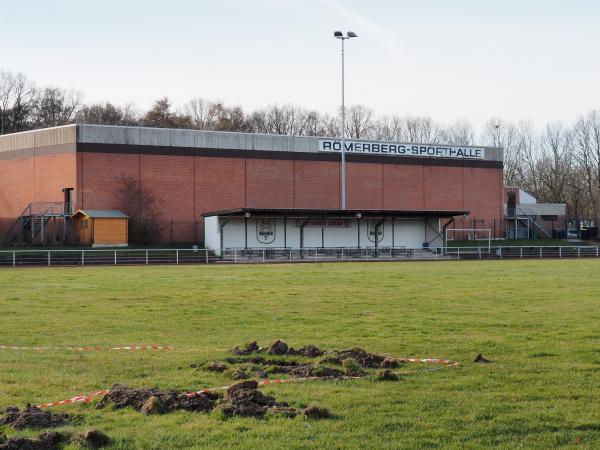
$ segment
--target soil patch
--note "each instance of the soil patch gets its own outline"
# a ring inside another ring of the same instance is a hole
[[[255,340],[252,342],[247,344],[243,346],[237,346],[231,351],[235,354],[240,355],[247,355],[256,352],[260,351],[260,348]]]
[[[65,413],[57,414],[42,410],[34,406],[27,405],[25,409],[21,410],[17,407],[10,407],[5,410],[4,415],[0,420],[1,424],[9,425],[15,429],[20,430],[28,428],[47,428],[65,425],[73,421],[75,418]]]
[[[386,357],[368,352],[365,350],[357,347],[340,351],[334,351],[328,358],[328,360],[336,362],[340,364],[346,359],[354,359],[362,368],[380,368]]]
[[[295,378],[322,377],[325,378],[341,378],[345,374],[340,370],[336,369],[317,364],[305,364],[307,365],[298,366],[288,371],[289,375]]]
[[[52,432],[48,431],[40,434],[37,439],[23,438],[19,437],[15,438],[11,438],[0,444],[0,450],[55,450],[59,449],[60,443],[66,439],[63,435],[57,432]]]
[[[208,412],[214,408],[219,395],[211,393],[202,393],[191,396],[176,390],[161,390],[156,388],[148,389],[133,389],[119,384],[115,384],[96,406],[98,410],[110,404],[112,404],[119,409],[129,406],[140,412],[145,405],[153,396],[155,398],[147,404],[145,409],[145,413],[150,414],[156,414],[181,409],[189,411],[204,412]]]
[[[296,355],[308,357],[312,358],[321,356],[325,354],[325,352],[316,346],[312,345],[308,345],[298,349],[290,348],[287,353],[291,355]]]
[[[487,359],[486,359],[481,353],[477,355],[474,360],[475,363],[490,363],[491,361]]]
[[[290,408],[288,404],[276,402],[275,398],[270,396],[265,395],[257,389],[258,385],[257,381],[244,381],[231,386],[228,390],[224,398],[219,402],[218,409],[225,417],[232,417],[236,416],[245,417],[264,417],[267,412],[271,414],[281,414],[287,417],[295,417],[298,413],[294,408]]]
[[[327,408],[323,408],[314,406],[311,406],[306,408],[303,412],[304,417],[311,419],[323,419],[332,418],[333,416]]]

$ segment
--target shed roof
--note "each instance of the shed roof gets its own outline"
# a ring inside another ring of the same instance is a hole
[[[357,217],[359,213],[361,217],[386,218],[450,218],[470,213],[466,210],[403,210],[381,209],[325,209],[303,208],[239,208],[235,209],[204,213],[203,217],[214,216],[224,216],[229,217],[244,216],[249,213],[250,216],[269,217],[269,216],[310,218],[317,217],[321,218],[330,217],[348,218],[353,217]]]
[[[78,215],[82,215],[86,216],[90,218],[100,218],[121,219],[125,219],[129,217],[122,212],[117,210],[93,210],[87,209],[85,210],[79,210],[71,216],[74,217]]]

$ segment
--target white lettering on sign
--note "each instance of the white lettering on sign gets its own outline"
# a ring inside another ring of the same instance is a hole
[[[429,157],[442,158],[465,159],[485,159],[485,149],[478,147],[469,147],[438,145],[403,143],[345,140],[345,153],[352,153],[384,155],[403,157]],[[319,139],[319,152],[341,152],[342,145],[340,140],[328,139]]]

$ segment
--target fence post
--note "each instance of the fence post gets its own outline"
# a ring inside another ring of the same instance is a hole
[[[17,252],[13,251],[13,267],[16,267],[16,253]]]
[[[176,253],[176,264],[179,264],[179,251],[177,248]]]
[[[237,263],[237,249],[234,249],[234,263]]]
[[[482,259],[481,248],[482,247],[478,247],[478,253],[479,259]]]
[[[47,259],[48,263],[48,267],[52,266],[51,265],[51,253],[52,252],[48,251]]]
[[[562,258],[562,247],[559,247],[559,258]]]
[[[265,249],[263,249],[262,252],[262,262],[264,265],[265,261]]]
[[[147,251],[146,249],[145,256],[145,262],[147,266],[149,262],[149,260],[148,249]]]
[[[291,263],[292,260],[292,250],[290,247],[289,254],[289,259]]]
[[[114,254],[114,265],[117,265],[117,252],[115,249]]]
[[[543,247],[540,246],[540,260],[542,257]]]
[[[597,245],[596,250],[596,256],[598,259],[599,253],[599,248]]]
[[[499,256],[501,260],[503,258],[502,253],[502,247],[497,248],[499,249]]]
[[[457,250],[457,259],[460,260],[460,247],[458,247]]]
[[[208,249],[205,250],[206,263],[208,264],[209,260],[208,253]],[[221,253],[222,255],[222,251],[221,249]]]
[[[81,255],[81,262],[82,266],[85,265],[84,252],[84,250],[82,250]]]
[[[345,249],[343,248],[342,247],[341,260],[344,261],[344,253]]]
[[[578,258],[580,258],[580,253],[581,247],[578,247]]]
[[[520,247],[520,257],[522,260],[523,256],[523,247]]]

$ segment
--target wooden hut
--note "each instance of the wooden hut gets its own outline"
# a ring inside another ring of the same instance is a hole
[[[74,234],[77,241],[82,244],[89,244],[93,247],[126,247],[128,244],[128,216],[119,211],[113,210],[80,210],[71,216]]]

